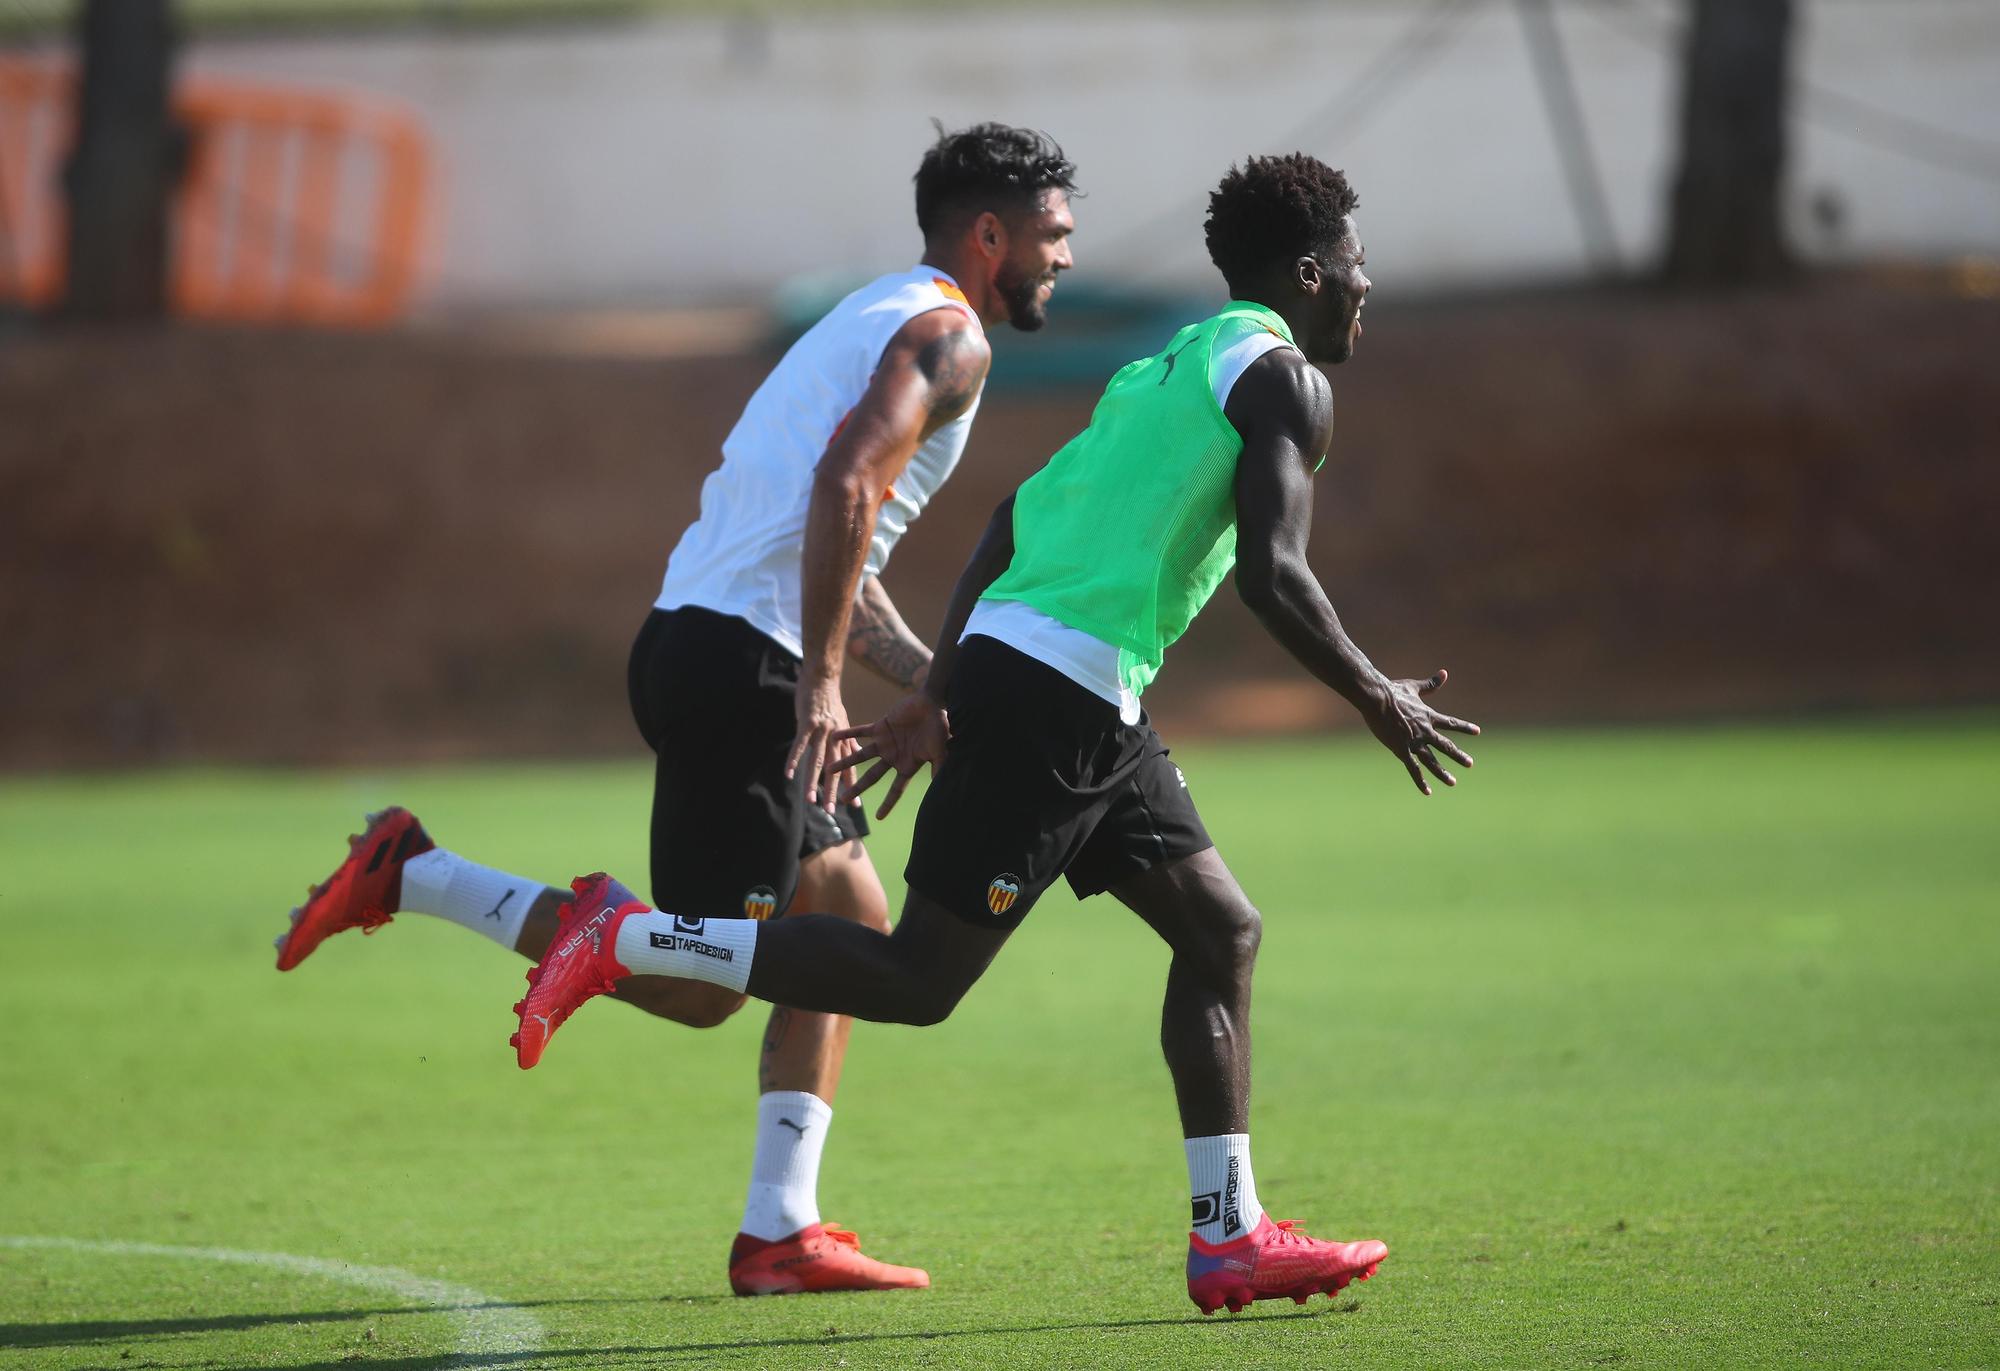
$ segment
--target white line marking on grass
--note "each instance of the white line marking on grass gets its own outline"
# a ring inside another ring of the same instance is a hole
[[[59,1250],[119,1256],[157,1257],[236,1264],[288,1272],[377,1291],[435,1307],[452,1315],[459,1329],[453,1365],[466,1368],[491,1364],[499,1354],[532,1352],[542,1347],[546,1332],[537,1319],[527,1311],[470,1288],[422,1277],[396,1268],[360,1266],[342,1261],[271,1252],[52,1237],[0,1235],[0,1248]]]

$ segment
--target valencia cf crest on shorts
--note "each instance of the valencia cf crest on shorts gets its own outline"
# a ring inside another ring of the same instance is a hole
[[[744,917],[754,920],[764,920],[769,918],[775,913],[777,903],[775,891],[767,886],[757,886],[746,892],[743,901]]]
[[[1020,878],[1012,873],[1004,873],[995,877],[989,884],[987,891],[988,908],[996,915],[1005,914],[1017,900],[1021,891]]]

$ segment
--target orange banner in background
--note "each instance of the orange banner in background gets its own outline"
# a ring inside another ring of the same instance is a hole
[[[199,78],[178,84],[174,111],[189,135],[189,161],[173,207],[169,299],[173,312],[188,318],[333,326],[380,326],[403,316],[418,281],[431,170],[427,139],[411,116],[347,96]],[[0,57],[0,298],[39,308],[57,303],[63,291],[66,229],[60,174],[74,137],[74,71],[66,65]]]

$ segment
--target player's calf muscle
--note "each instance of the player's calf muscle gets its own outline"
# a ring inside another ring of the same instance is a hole
[[[746,1002],[746,996],[722,986],[670,977],[646,976],[629,978],[620,983],[612,997],[651,1014],[694,1028],[714,1028],[732,1017]]]
[[[977,975],[964,977],[922,955],[908,938],[881,933],[831,916],[790,916],[762,930],[749,981],[749,993],[761,999],[826,1014],[843,1014],[866,1020],[924,1026],[940,1022],[949,1015]]]

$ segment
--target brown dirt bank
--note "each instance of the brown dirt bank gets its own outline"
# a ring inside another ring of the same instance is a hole
[[[520,355],[457,336],[335,337],[167,330],[27,336],[0,347],[0,765],[14,769],[198,759],[287,761],[634,750],[622,696],[624,652],[725,430],[767,363],[753,357],[637,361]],[[1990,619],[2000,573],[1989,524],[2000,488],[1999,304],[1919,285],[1840,279],[1777,295],[1702,303],[1607,292],[1413,306],[1377,299],[1358,359],[1334,375],[1341,418],[1321,491],[1314,561],[1357,641],[1398,674],[1452,667],[1448,707],[1486,722],[1649,718],[2000,698],[2000,652]],[[990,395],[961,473],[899,552],[887,582],[921,632],[932,629],[964,552],[993,504],[1086,419],[1094,391]],[[1151,703],[1165,730],[1302,728],[1342,716],[1285,661],[1226,590],[1171,656]]]

